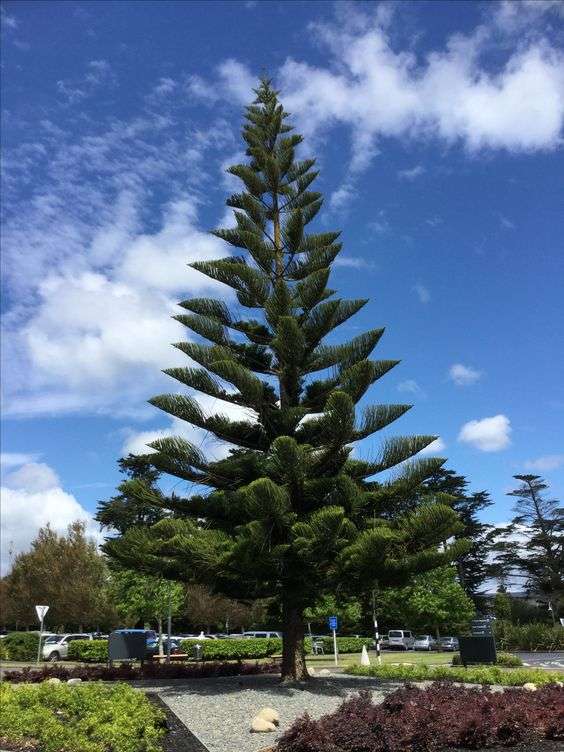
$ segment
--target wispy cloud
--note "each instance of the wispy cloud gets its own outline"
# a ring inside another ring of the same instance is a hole
[[[425,304],[429,303],[431,299],[431,295],[429,290],[424,284],[418,283],[412,288],[417,295],[421,303]]]
[[[542,456],[535,459],[525,462],[525,467],[531,470],[535,470],[543,472],[554,470],[564,466],[564,453],[560,454],[555,454]]]
[[[425,173],[425,168],[421,165],[417,165],[412,168],[402,170],[398,171],[398,178],[401,180],[413,181],[418,177]]]
[[[465,386],[474,384],[481,379],[483,372],[469,366],[464,365],[460,363],[456,363],[451,366],[448,373],[450,379],[458,386]]]
[[[417,395],[423,395],[424,391],[416,381],[412,379],[407,379],[398,383],[397,388],[399,392]]]

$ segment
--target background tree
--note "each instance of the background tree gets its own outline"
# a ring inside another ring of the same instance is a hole
[[[378,600],[380,613],[384,614],[389,627],[402,627],[408,624],[413,629],[420,630],[431,629],[438,637],[443,629],[454,631],[466,625],[475,613],[475,605],[458,582],[456,569],[452,566],[444,566],[433,571],[417,575],[409,585],[403,588],[385,590],[379,594]]]
[[[337,615],[340,629],[347,631],[351,631],[359,627],[362,617],[362,607],[361,602],[355,598],[338,600],[332,595],[326,595],[313,606],[304,611],[304,617],[308,625],[308,631],[312,626],[318,630],[321,629],[325,632],[327,631],[327,620],[329,616]]]
[[[109,626],[115,623],[116,616],[108,596],[108,582],[109,574],[104,558],[98,553],[96,543],[86,537],[84,524],[78,521],[69,525],[67,535],[59,535],[48,526],[40,530],[31,545],[30,551],[17,555],[10,573],[5,579],[6,605],[11,623],[20,626],[37,626],[34,604],[48,604],[50,608],[45,622],[50,629],[74,628],[81,630],[87,627]]]
[[[112,573],[110,590],[112,599],[115,603],[118,614],[132,626],[139,622],[156,624],[158,634],[159,654],[163,654],[163,621],[168,615],[170,607],[171,616],[177,614],[181,611],[184,601],[184,590],[181,584],[158,577],[143,576],[133,570],[121,570]]]
[[[355,411],[370,386],[396,365],[398,361],[369,359],[384,330],[377,327],[347,342],[327,343],[324,339],[366,305],[367,301],[338,299],[328,283],[332,264],[341,249],[338,232],[309,233],[307,227],[322,206],[321,194],[308,190],[317,175],[314,159],[297,159],[296,151],[303,138],[293,133],[278,97],[267,81],[261,82],[255,102],[247,108],[243,133],[248,161],[228,169],[243,185],[226,203],[234,210],[235,227],[215,231],[216,235],[240,250],[240,255],[193,263],[191,267],[232,289],[239,303],[229,309],[223,299],[194,298],[180,303],[185,312],[175,318],[193,332],[192,339],[174,345],[189,358],[187,366],[167,369],[166,373],[193,392],[155,396],[151,404],[237,448],[223,460],[207,460],[198,447],[179,437],[159,439],[150,445],[156,451],[146,458],[155,468],[200,487],[189,499],[161,493],[139,480],[127,481],[127,492],[140,501],[176,514],[148,528],[134,527],[105,544],[105,551],[124,566],[185,581],[193,580],[208,584],[217,592],[240,599],[273,598],[279,609],[284,636],[282,667],[283,679],[307,679],[303,642],[305,610],[344,584],[352,594],[372,587],[375,579],[383,586],[408,581],[414,574],[446,563],[466,548],[460,543],[439,551],[438,544],[460,530],[455,512],[443,504],[426,504],[402,516],[383,516],[383,489],[394,486],[409,495],[444,462],[430,457],[406,463],[394,478],[373,479],[415,456],[437,437],[427,436],[387,438],[368,460],[351,458],[352,447],[393,423],[411,407],[407,405],[376,405]],[[194,391],[232,405],[240,418],[203,411]]]
[[[464,476],[458,475],[452,470],[441,468],[422,484],[421,494],[447,494],[450,498],[450,506],[456,511],[462,524],[459,532],[455,534],[455,538],[464,539],[470,543],[467,551],[458,558],[456,565],[459,580],[466,593],[474,599],[479,599],[480,589],[489,577],[488,558],[492,540],[493,527],[480,520],[479,513],[493,504],[488,491],[468,492],[468,481]]]
[[[510,621],[512,617],[512,605],[510,596],[505,592],[499,589],[494,598],[493,605],[493,611],[496,619],[502,621]]]
[[[265,614],[265,605],[258,602],[256,606],[244,604],[216,593],[211,592],[208,587],[196,584],[187,586],[185,598],[184,612],[190,623],[195,627],[210,632],[216,629],[228,632],[238,629],[243,630]]]
[[[509,525],[499,530],[495,546],[495,557],[493,572],[505,582],[511,580],[523,582],[524,586],[530,589],[552,609],[551,614],[554,622],[563,611],[564,605],[564,510],[557,500],[545,498],[543,493],[548,487],[545,481],[539,476],[529,474],[513,476],[520,482],[519,486],[508,494],[516,499],[513,509],[515,514]]]
[[[129,494],[127,484],[118,486],[119,494],[105,501],[99,501],[95,519],[99,522],[102,528],[122,534],[132,527],[142,525],[152,525],[167,515],[164,510],[146,502],[134,495]],[[146,457],[130,454],[126,457],[118,460],[120,471],[129,479],[141,480],[149,489],[156,489],[161,472],[154,468]]]

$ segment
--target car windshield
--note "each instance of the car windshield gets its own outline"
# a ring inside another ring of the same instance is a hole
[[[419,641],[424,641],[428,639],[428,636],[426,635],[418,635],[414,638]]]
[[[62,638],[63,640],[62,636],[58,635],[48,636],[44,641],[44,644],[53,643],[58,643]]]
[[[399,631],[390,631],[389,633],[389,637],[394,638],[400,638],[404,635],[403,634],[402,632],[398,630]]]

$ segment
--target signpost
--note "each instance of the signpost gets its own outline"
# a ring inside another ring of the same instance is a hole
[[[36,605],[35,608],[38,619],[40,623],[40,629],[38,646],[37,661],[38,665],[40,663],[41,655],[41,649],[42,637],[44,625],[44,620],[45,616],[49,609],[49,606],[43,605]]]
[[[334,655],[335,665],[338,666],[338,653],[336,636],[336,632],[338,628],[338,620],[337,616],[329,616],[328,619],[328,625],[330,630],[332,630],[333,636]]]

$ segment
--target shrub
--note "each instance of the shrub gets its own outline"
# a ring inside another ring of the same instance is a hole
[[[540,669],[518,668],[509,670],[496,666],[480,666],[455,668],[441,665],[432,666],[412,664],[404,666],[385,665],[365,667],[357,666],[347,667],[346,672],[354,675],[369,676],[387,680],[422,681],[431,681],[442,680],[475,684],[488,685],[520,686],[526,683],[531,682],[540,685],[558,681],[564,681],[564,672],[551,672]]]
[[[232,660],[255,659],[269,657],[275,654],[280,654],[282,650],[282,640],[278,638],[265,639],[259,638],[204,640],[191,639],[181,642],[182,651],[194,658],[196,654],[195,645],[201,645],[202,651],[201,656],[203,660]]]
[[[496,665],[506,667],[519,667],[523,665],[522,659],[518,656],[509,653],[501,652],[497,652],[496,661]],[[461,658],[459,653],[454,653],[452,659],[452,666],[461,666],[462,664]]]
[[[337,644],[338,652],[342,654],[355,653],[360,653],[364,644],[369,649],[373,643],[373,638],[349,637],[337,637]],[[333,638],[330,636],[322,638],[325,652],[333,652]]]
[[[435,752],[455,748],[467,748],[506,747],[533,742],[541,738],[556,740],[564,739],[564,691],[555,685],[549,685],[533,693],[512,689],[497,693],[493,693],[483,688],[470,689],[449,684],[435,684],[424,690],[413,687],[406,687],[391,694],[379,705],[373,704],[369,693],[365,691],[345,701],[336,712],[314,721],[306,715],[296,721],[280,740],[276,748],[277,752],[397,752]]]
[[[71,752],[161,752],[159,740],[164,734],[164,717],[143,694],[124,684],[111,687],[98,684],[76,686],[45,684],[14,687],[4,683],[0,687],[0,698],[2,709],[0,720],[0,738],[8,742],[7,746],[33,741],[33,745],[46,750],[63,750]]]
[[[104,663],[108,661],[108,640],[75,640],[69,643],[68,659],[84,662],[91,662]]]
[[[0,640],[0,660],[8,660],[9,658],[9,654],[7,649],[5,645],[4,644],[4,639]]]
[[[508,651],[520,650],[529,651],[555,651],[564,650],[564,626],[552,626],[540,623],[534,623],[522,625],[514,625],[506,621],[497,621],[494,627],[496,642],[501,650]]]
[[[183,678],[187,679],[277,673],[280,669],[280,662],[270,661],[261,663],[241,662],[207,662],[162,664],[149,662],[141,666],[124,663],[112,666],[98,665],[66,666],[62,664],[45,664],[39,669],[30,668],[8,671],[3,676],[5,681],[13,683],[39,683],[51,678],[58,678],[65,681],[71,678],[79,678],[85,681],[130,681],[138,679],[166,679]]]
[[[39,638],[39,634],[35,632],[11,632],[1,642],[7,654],[7,659],[19,661],[36,660],[37,656]]]

